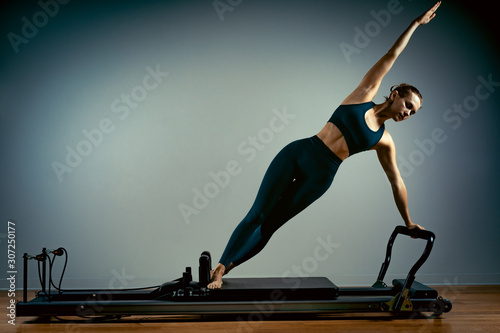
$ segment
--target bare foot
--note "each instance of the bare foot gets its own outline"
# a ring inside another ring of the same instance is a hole
[[[219,263],[215,269],[210,271],[211,282],[207,285],[208,290],[209,289],[218,289],[222,288],[223,280],[222,282],[222,277],[227,274],[236,266],[232,263],[231,263],[226,267],[220,263]]]
[[[215,269],[216,270],[211,271],[211,280],[209,284],[207,286],[208,289],[219,289],[222,287],[223,281],[222,283],[222,278],[225,273],[226,267],[220,263],[219,263]]]

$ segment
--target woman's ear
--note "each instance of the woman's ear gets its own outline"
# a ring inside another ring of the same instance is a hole
[[[399,94],[397,90],[393,90],[391,93],[391,95],[389,97],[389,104],[392,104],[394,101],[397,95]]]

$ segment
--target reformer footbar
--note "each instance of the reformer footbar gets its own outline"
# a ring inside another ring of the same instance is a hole
[[[17,316],[29,316],[50,317],[54,316],[117,317],[128,315],[231,314],[259,312],[259,313],[325,313],[341,311],[346,312],[390,312],[394,313],[431,312],[437,316],[452,309],[451,302],[439,296],[436,290],[415,281],[415,274],[429,256],[436,236],[430,231],[414,229],[398,226],[392,233],[387,246],[386,255],[376,282],[370,287],[340,288],[324,277],[255,278],[225,278],[223,288],[214,290],[206,288],[210,280],[211,258],[209,251],[204,251],[199,258],[199,281],[193,281],[191,268],[187,267],[181,278],[165,283],[158,287],[130,290],[66,290],[46,291],[45,277],[42,281],[42,289],[32,301],[26,301],[26,295],[23,301],[17,304]],[[413,266],[405,279],[393,279],[393,286],[389,287],[383,282],[391,259],[393,245],[398,233],[427,241],[423,254]],[[25,282],[27,278],[27,255],[25,255]],[[24,296],[27,291],[27,283],[24,282]]]

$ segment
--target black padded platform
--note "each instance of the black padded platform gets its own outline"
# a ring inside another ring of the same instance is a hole
[[[339,288],[326,277],[316,277],[300,278],[230,278],[224,279],[223,289],[210,290],[208,294],[211,301],[221,301],[242,300],[246,301],[250,300],[255,301],[300,300],[332,300],[337,298],[339,293]]]

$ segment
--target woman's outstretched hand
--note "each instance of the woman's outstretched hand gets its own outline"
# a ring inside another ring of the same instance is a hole
[[[436,4],[419,17],[415,20],[415,21],[421,25],[423,25],[429,23],[436,15],[436,11],[439,7],[441,3],[441,1],[438,1]]]

